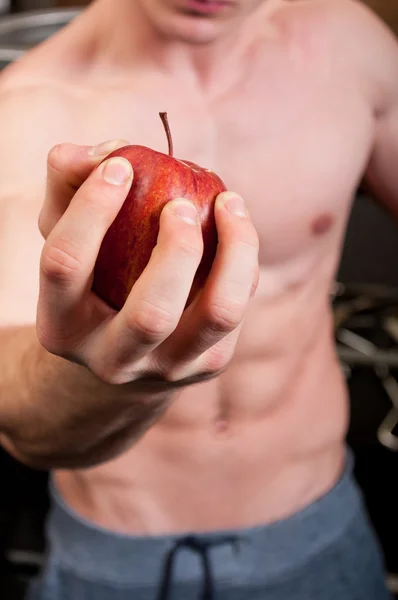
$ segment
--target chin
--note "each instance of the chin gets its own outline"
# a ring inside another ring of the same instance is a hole
[[[211,43],[215,41],[223,35],[223,31],[226,29],[225,24],[210,20],[182,16],[175,19],[173,24],[169,24],[169,27],[163,29],[166,35],[182,42],[194,45],[202,45]]]
[[[171,0],[168,2],[157,0],[140,0],[140,6],[150,22],[165,38],[177,40],[186,43],[196,45],[209,44],[221,37],[235,19],[235,11],[221,18],[202,17],[186,13]]]

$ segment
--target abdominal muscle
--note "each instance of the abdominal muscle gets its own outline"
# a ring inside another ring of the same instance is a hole
[[[95,468],[79,471],[60,471],[55,474],[56,486],[68,505],[80,515],[102,527],[123,533],[146,535],[247,527],[273,522],[297,512],[327,492],[338,479],[344,467],[344,441],[347,424],[347,394],[343,376],[335,355],[330,313],[326,294],[308,286],[286,292],[274,304],[263,296],[260,288],[248,311],[234,358],[227,370],[216,379],[186,388],[177,396],[166,414],[135,446],[118,458]]]

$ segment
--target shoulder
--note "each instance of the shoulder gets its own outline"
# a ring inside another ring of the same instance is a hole
[[[370,94],[372,103],[377,107],[388,101],[389,96],[398,92],[398,47],[397,38],[389,27],[363,2],[355,0],[298,0],[294,2],[284,2],[281,9],[276,15],[276,20],[289,39],[312,55],[318,54],[317,58],[322,57],[330,70],[336,75],[339,81],[355,82]]]
[[[24,108],[24,97],[27,104],[33,103],[33,107],[45,107],[46,103],[56,100],[55,106],[59,104],[62,110],[62,99],[72,95],[76,86],[77,74],[82,74],[81,80],[84,84],[84,66],[80,56],[84,50],[84,27],[81,34],[77,35],[75,31],[77,18],[51,37],[27,52],[23,56],[0,71],[0,105],[3,109],[13,99],[16,103],[15,108]]]
[[[371,44],[381,40],[395,41],[394,34],[375,12],[360,0],[298,0],[293,2],[285,0],[280,4],[280,9],[274,14],[279,25],[283,26],[292,34],[304,34],[325,38],[331,42],[342,44],[342,49],[346,49],[348,45],[355,46],[359,52],[367,51],[365,47],[357,48],[356,43],[359,39],[363,44],[366,40]]]
[[[379,25],[383,22],[370,7],[364,2],[360,0],[297,0],[293,2],[289,0],[284,0],[279,4],[279,9],[276,14],[281,16],[295,24],[311,24],[315,22],[322,24],[327,25],[329,29],[337,25],[360,26]]]
[[[47,155],[50,149],[56,144],[64,141],[65,134],[70,128],[68,118],[71,101],[70,95],[53,81],[47,80],[36,75],[34,71],[25,70],[22,64],[17,68],[6,71],[3,76],[0,72],[0,170],[0,195],[12,193],[15,187],[40,184],[45,176]]]

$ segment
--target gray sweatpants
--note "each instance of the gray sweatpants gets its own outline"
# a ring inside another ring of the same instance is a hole
[[[368,522],[361,496],[352,476],[352,461],[348,458],[346,471],[333,489],[315,503],[291,517],[273,524],[246,529],[185,535],[150,536],[146,537],[121,535],[99,528],[80,518],[67,507],[53,488],[53,506],[48,525],[49,555],[46,570],[30,591],[28,600],[386,600],[390,598],[384,583],[383,565],[378,545]]]

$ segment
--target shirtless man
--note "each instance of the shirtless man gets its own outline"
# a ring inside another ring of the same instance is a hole
[[[237,0],[225,2],[190,0],[96,0],[72,24],[2,73],[0,80],[1,157],[0,426],[3,446],[22,462],[52,470],[52,511],[48,526],[49,558],[42,578],[30,592],[32,600],[104,600],[151,599],[383,600],[388,597],[380,554],[352,476],[352,462],[346,452],[347,391],[334,348],[330,296],[350,206],[362,177],[385,206],[398,214],[398,48],[393,35],[364,6],[345,0],[285,2],[281,0]],[[122,139],[167,151],[158,113],[168,111],[177,156],[217,171],[232,192],[217,197],[218,253],[204,291],[185,313],[183,309],[203,247],[193,205],[179,198],[163,210],[157,248],[123,309],[117,314],[90,292],[91,274],[101,240],[124,200],[133,176],[124,160],[97,165]],[[117,141],[93,148],[108,138]]]

